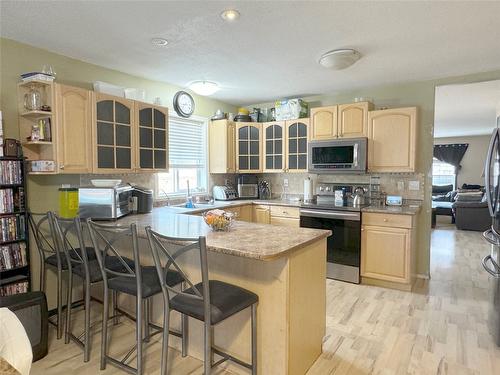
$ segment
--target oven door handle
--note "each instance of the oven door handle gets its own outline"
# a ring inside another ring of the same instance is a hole
[[[356,221],[360,221],[360,214],[351,212],[333,212],[321,210],[314,210],[300,209],[300,216],[309,217],[321,218],[334,219],[340,219]]]
[[[495,278],[500,279],[500,272],[496,272],[496,270],[492,270],[492,269],[488,267],[487,263],[489,262],[496,268],[493,262],[491,255],[487,255],[482,259],[482,263],[483,267],[489,274]]]
[[[493,245],[500,246],[500,239],[493,233],[493,229],[491,228],[482,233],[483,238],[485,238],[489,243]]]

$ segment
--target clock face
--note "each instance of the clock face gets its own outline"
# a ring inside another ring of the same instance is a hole
[[[193,114],[195,105],[194,101],[191,95],[184,91],[180,91],[175,94],[174,100],[174,108],[178,115],[182,117],[189,117]]]

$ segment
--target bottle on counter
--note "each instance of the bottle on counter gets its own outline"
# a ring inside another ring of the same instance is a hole
[[[70,187],[69,185],[62,185],[59,189],[59,216],[63,218],[73,218],[78,215],[79,205],[79,199],[78,188],[74,187]]]

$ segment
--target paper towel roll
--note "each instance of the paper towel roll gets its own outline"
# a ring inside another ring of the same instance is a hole
[[[304,202],[307,202],[312,200],[313,198],[313,185],[312,181],[308,176],[308,178],[304,180]]]

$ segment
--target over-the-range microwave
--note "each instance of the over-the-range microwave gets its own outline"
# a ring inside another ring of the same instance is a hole
[[[308,168],[309,172],[318,173],[366,173],[367,165],[367,138],[351,138],[349,139],[341,139],[322,141],[311,141],[308,146]]]

